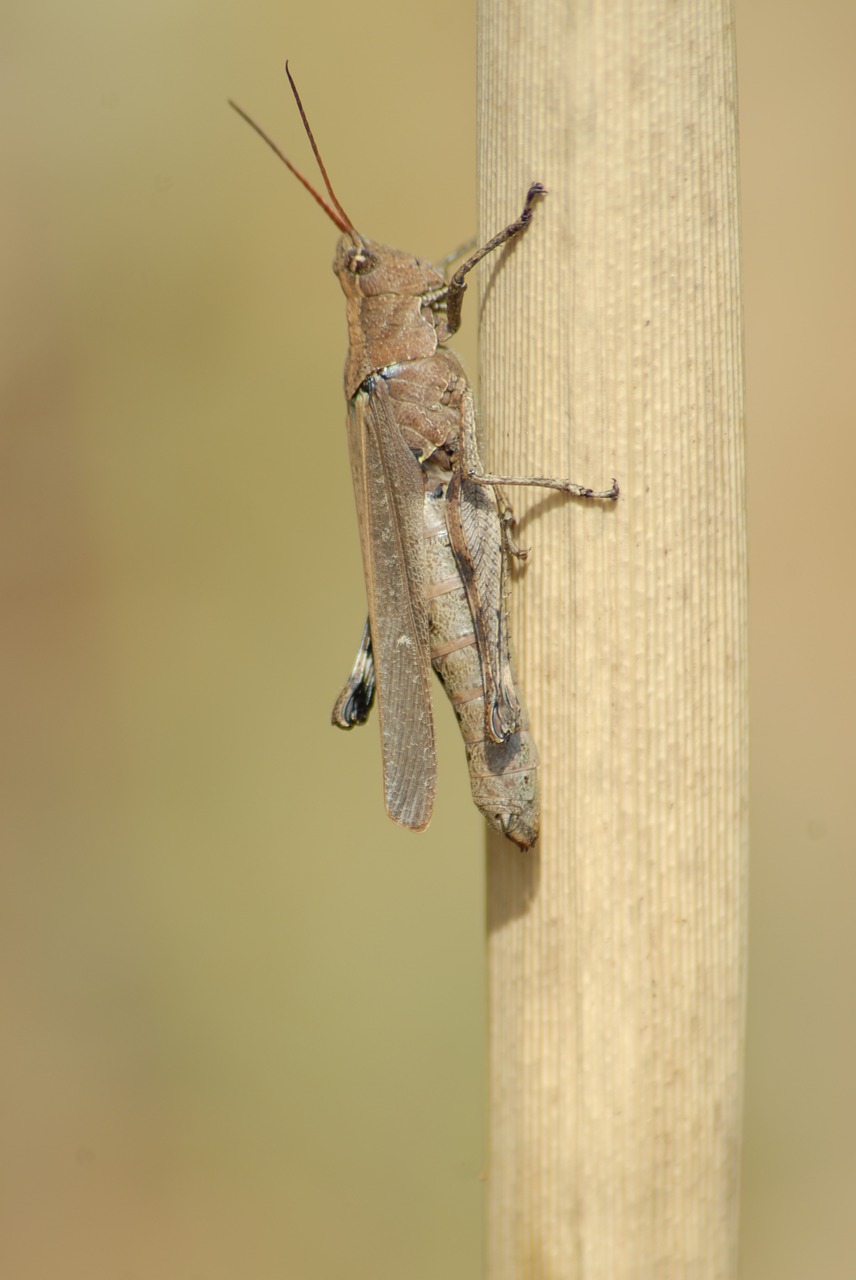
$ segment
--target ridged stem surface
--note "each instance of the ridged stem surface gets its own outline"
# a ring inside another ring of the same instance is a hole
[[[622,491],[618,504],[587,504],[545,492],[512,491],[529,559],[514,588],[511,616],[521,682],[542,761],[543,813],[541,843],[528,855],[492,837],[488,857],[490,1076],[488,1280],[703,1280],[735,1277],[743,1054],[747,837],[747,644],[745,502],[735,69],[731,4],[727,2],[480,0],[479,117],[481,233],[487,237],[517,214],[533,179],[549,188],[526,236],[481,269],[482,414],[487,468],[504,474],[564,476],[600,489],[616,476]]]

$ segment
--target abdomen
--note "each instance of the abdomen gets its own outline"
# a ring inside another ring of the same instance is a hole
[[[487,737],[485,729],[485,705],[482,669],[469,604],[454,558],[445,521],[445,490],[450,473],[429,462],[425,469],[424,527],[427,577],[426,590],[432,663],[457,714],[466,750],[473,800],[492,828],[526,849],[536,842],[539,826],[538,764],[536,748],[530,734],[525,710],[521,710],[520,727],[500,744]],[[501,537],[497,516],[496,539]]]

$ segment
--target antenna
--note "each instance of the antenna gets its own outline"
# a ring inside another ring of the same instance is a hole
[[[339,229],[346,234],[354,232],[354,227],[335,194],[332,188],[296,87],[286,63],[286,72],[306,131],[327,190],[332,201],[332,205],[320,194],[257,123],[232,99],[228,100],[229,104],[255,131],[266,143],[307,190]]]

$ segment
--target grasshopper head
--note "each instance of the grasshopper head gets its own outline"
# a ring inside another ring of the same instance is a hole
[[[333,266],[346,297],[376,297],[381,295],[420,296],[445,286],[444,278],[433,265],[405,252],[376,243],[351,230],[339,239]]]

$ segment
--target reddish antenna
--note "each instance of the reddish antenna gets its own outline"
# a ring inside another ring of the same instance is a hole
[[[292,163],[260,126],[232,99],[228,100],[230,106],[252,127],[307,190],[339,229],[346,234],[354,232],[354,227],[335,194],[330,182],[296,86],[286,63],[286,72],[306,132],[325,185],[331,200],[332,205],[316,190],[308,180]]]

